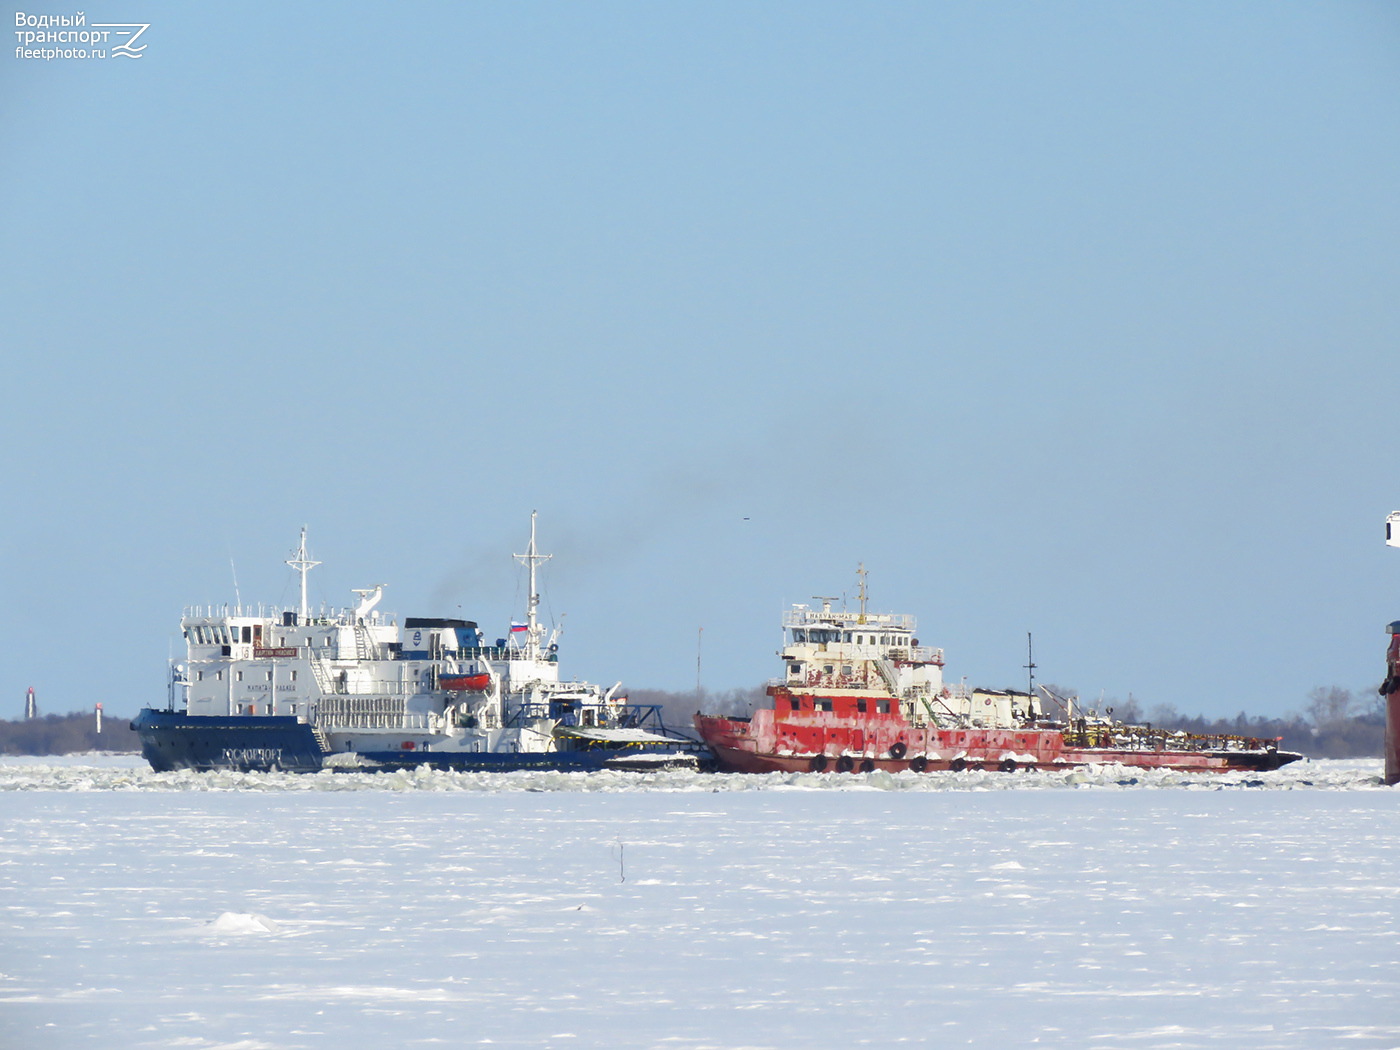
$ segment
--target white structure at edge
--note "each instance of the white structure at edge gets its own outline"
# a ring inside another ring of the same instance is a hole
[[[785,661],[785,676],[769,684],[814,697],[820,705],[822,697],[885,695],[900,706],[901,713],[912,725],[969,726],[984,728],[1019,726],[1043,716],[1040,700],[1013,690],[968,689],[962,685],[948,685],[943,680],[944,650],[920,646],[913,615],[868,612],[864,565],[860,569],[859,612],[832,609],[833,598],[816,597],[822,604],[820,611],[799,603],[783,614],[785,645],[778,655]],[[887,709],[869,713],[892,713]]]
[[[1400,511],[1390,513],[1386,520],[1386,544],[1395,547],[1400,547]]]
[[[303,527],[300,546],[287,563],[301,576],[301,601],[297,610],[230,606],[186,609],[181,622],[188,645],[187,662],[173,669],[171,707],[193,716],[292,716],[315,727],[324,749],[331,753],[397,750],[468,752],[542,752],[556,750],[555,728],[568,724],[602,737],[617,723],[620,682],[607,690],[589,683],[560,681],[557,657],[558,628],[547,637],[538,620],[537,565],[551,556],[537,554],[533,512],[528,553],[515,556],[530,570],[526,625],[489,645],[473,621],[409,617],[402,625],[376,611],[385,585],[353,591],[359,599],[353,607],[312,613],[307,606],[306,574],[319,563],[308,558]]]

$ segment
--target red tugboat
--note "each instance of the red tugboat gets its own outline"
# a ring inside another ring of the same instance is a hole
[[[920,646],[914,616],[868,613],[862,566],[859,613],[832,609],[832,599],[823,599],[820,610],[797,604],[783,617],[785,675],[767,686],[774,705],[747,718],[695,715],[695,726],[721,768],[738,772],[811,771],[815,772],[1058,769],[1095,763],[1195,771],[1271,770],[1303,757],[1277,748],[1278,741],[1223,735],[1202,736],[1115,721],[1095,713],[1076,712],[1073,702],[1045,693],[1053,709],[1048,713],[1035,691],[972,689],[943,683],[943,650]]]

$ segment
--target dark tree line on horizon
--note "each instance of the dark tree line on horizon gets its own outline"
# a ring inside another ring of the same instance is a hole
[[[94,713],[90,712],[73,712],[65,715],[50,714],[27,720],[0,721],[0,754],[17,755],[55,755],[96,751],[136,752],[140,750],[139,737],[129,727],[129,717],[104,717],[101,734],[96,732]]]

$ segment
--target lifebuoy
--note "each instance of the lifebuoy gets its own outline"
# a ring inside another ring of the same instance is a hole
[[[959,757],[952,760],[949,764],[949,770],[956,772],[961,772],[967,769],[967,761],[963,758]]]
[[[899,760],[903,758],[907,752],[907,745],[902,741],[897,741],[889,747],[888,753],[893,760]]]
[[[926,757],[921,755],[914,758],[910,761],[908,769],[916,773],[921,773],[925,772],[928,766],[928,761]]]
[[[874,759],[866,757],[860,764],[860,772],[865,773],[870,773],[876,769]]]
[[[998,766],[999,772],[1015,772],[1017,768],[1017,763],[1015,759],[1007,757],[1001,760]]]
[[[817,754],[811,759],[809,765],[810,770],[814,772],[822,772],[827,768],[828,762],[828,757],[824,754]]]
[[[837,760],[835,767],[836,772],[841,773],[850,773],[854,768],[854,759],[848,755],[842,755]]]

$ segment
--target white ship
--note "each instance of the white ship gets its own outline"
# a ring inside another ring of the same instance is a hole
[[[529,571],[526,616],[489,643],[473,620],[407,617],[402,624],[378,611],[385,586],[356,590],[357,604],[345,609],[312,613],[307,604],[307,573],[320,563],[308,558],[304,527],[299,548],[286,563],[300,574],[301,600],[297,609],[231,606],[187,608],[181,622],[188,648],[185,662],[173,665],[167,709],[144,709],[133,723],[152,768],[316,771],[325,768],[381,768],[423,764],[459,770],[695,768],[699,744],[664,727],[658,706],[630,704],[618,683],[609,688],[559,677],[557,627],[547,633],[538,619],[537,567],[552,556],[537,553],[534,513],[527,552],[513,556]]]

